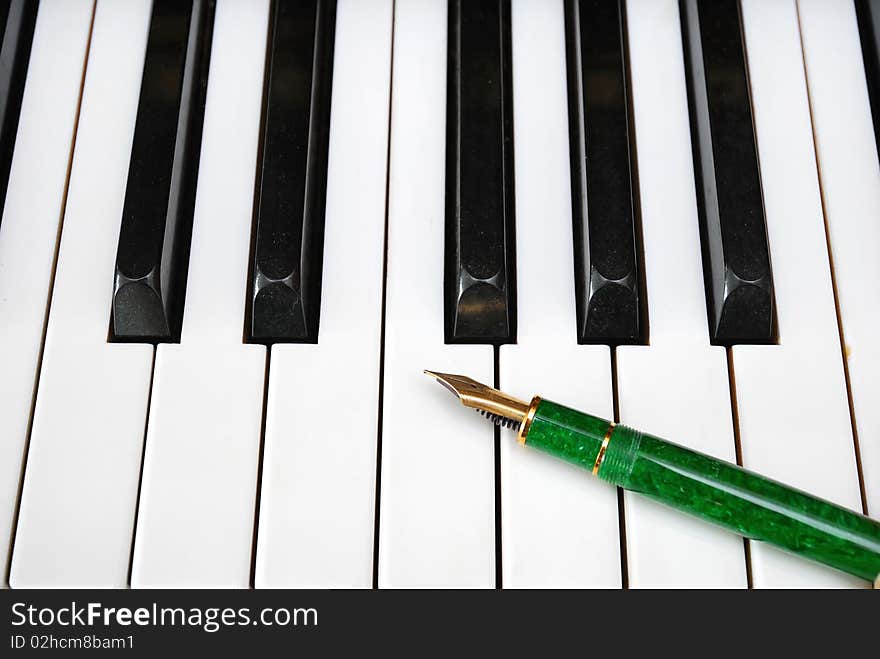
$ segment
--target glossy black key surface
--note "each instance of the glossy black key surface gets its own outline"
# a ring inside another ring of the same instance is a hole
[[[214,0],[155,0],[152,11],[117,253],[111,328],[112,340],[130,342],[163,342],[179,340],[182,319],[209,64],[214,8]]]
[[[641,245],[636,167],[632,133],[628,63],[623,0],[566,0],[565,10],[573,227],[578,341],[582,343],[613,345],[644,342],[646,335],[644,287],[641,281]]]
[[[4,0],[0,5],[0,77],[0,216],[5,203],[12,158],[19,121],[21,106],[39,2],[35,0]]]
[[[510,0],[450,0],[448,14],[446,197],[446,222],[444,296],[446,341],[497,344],[515,341],[516,311],[515,284],[513,132]]]
[[[317,343],[320,308],[335,24],[336,2],[324,0],[274,0],[268,43],[262,126],[262,154],[256,180],[254,231],[245,340],[258,343],[293,342]]]
[[[880,0],[856,0],[855,5],[861,42],[866,80],[872,114],[875,137],[875,141],[880,151]]]
[[[680,5],[700,227],[703,250],[711,341],[716,344],[769,343],[775,340],[773,285],[757,150],[754,130],[741,19],[738,0],[681,0]]]

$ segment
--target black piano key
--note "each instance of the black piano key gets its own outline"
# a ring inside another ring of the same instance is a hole
[[[510,0],[465,1],[449,0],[448,29],[445,274],[444,279],[445,336],[448,343],[462,342],[496,344],[514,342],[516,330],[512,85]]]
[[[566,0],[565,10],[573,225],[578,340],[582,343],[614,345],[645,342],[647,328],[641,252],[637,178],[632,131],[628,63],[623,0]]]
[[[875,137],[875,141],[880,151],[880,0],[856,0],[855,5],[860,36],[867,87],[872,114]]]
[[[21,106],[39,2],[35,0],[6,0],[0,4],[0,74],[0,215],[5,205],[9,174],[19,121]]]
[[[775,340],[774,295],[761,183],[750,96],[741,18],[738,0],[681,0],[680,5],[700,227],[703,249],[711,341],[716,344],[770,343]]]
[[[129,342],[163,342],[179,340],[182,320],[200,150],[214,14],[214,0],[155,0],[153,5],[117,253],[111,328],[111,340]]]
[[[319,327],[325,211],[336,7],[336,1],[314,0],[299,2],[275,0],[271,12],[264,92],[261,160],[256,179],[254,233],[245,340],[257,343],[294,342],[317,343]]]

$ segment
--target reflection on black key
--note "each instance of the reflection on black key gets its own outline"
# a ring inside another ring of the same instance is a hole
[[[0,215],[5,204],[8,180],[16,137],[29,57],[34,33],[38,4],[38,0],[4,0],[0,5],[0,37],[3,41],[0,45]]]
[[[856,0],[855,5],[858,21],[867,85],[872,113],[876,145],[880,151],[880,0]]]
[[[482,2],[449,0],[448,26],[445,289],[445,334],[447,342],[506,343],[515,341],[514,188],[510,0],[489,0]]]
[[[701,236],[703,247],[711,340],[717,344],[774,342],[774,297],[762,193],[738,0],[681,0],[680,4]]]
[[[112,316],[112,340],[161,342],[179,340],[181,326],[200,150],[214,10],[214,0],[155,0],[152,12],[117,255]]]
[[[641,245],[634,150],[632,144],[628,82],[629,78],[623,0],[566,0],[565,15],[566,31],[573,227],[574,232],[576,301],[578,342],[611,345],[643,342],[646,337],[645,306],[640,261]]]
[[[292,1],[276,0],[273,7],[268,44],[262,134],[262,155],[256,181],[255,225],[246,329],[246,341],[260,343],[291,342],[317,343],[321,290],[336,2],[323,0]]]

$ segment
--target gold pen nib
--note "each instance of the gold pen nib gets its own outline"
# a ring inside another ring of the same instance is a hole
[[[458,397],[463,405],[477,410],[482,414],[497,424],[512,428],[523,423],[530,410],[530,404],[462,375],[439,373],[425,370],[424,373],[434,378],[447,389]]]

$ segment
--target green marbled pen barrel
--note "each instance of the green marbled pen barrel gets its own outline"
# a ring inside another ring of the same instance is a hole
[[[528,428],[520,435],[526,446],[534,447],[591,471],[606,481],[717,524],[748,538],[767,542],[804,557],[871,581],[880,577],[880,522],[731,464],[622,425],[614,425],[607,421],[546,400],[537,400]]]

